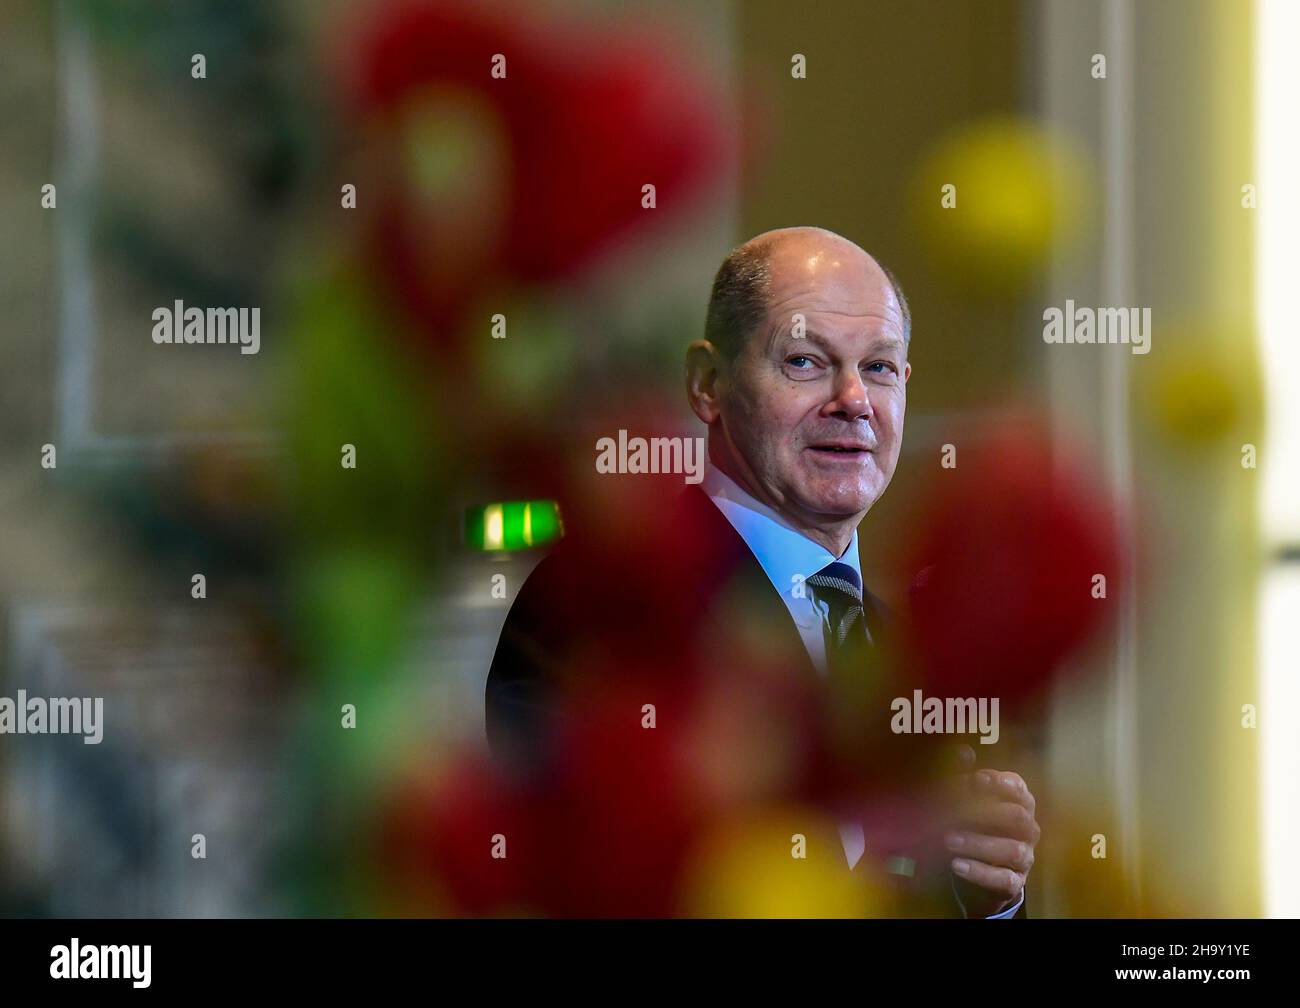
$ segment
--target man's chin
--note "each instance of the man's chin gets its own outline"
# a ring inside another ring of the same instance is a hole
[[[840,491],[806,494],[801,504],[806,512],[830,520],[843,520],[860,519],[874,503],[878,495],[864,490]]]

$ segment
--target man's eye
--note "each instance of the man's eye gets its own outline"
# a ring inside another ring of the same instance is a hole
[[[812,360],[805,356],[797,355],[787,359],[787,363],[792,365],[799,369],[806,369],[814,365]]]
[[[897,368],[891,363],[883,361],[878,361],[869,365],[869,370],[880,368],[885,369],[890,372],[897,373]]]

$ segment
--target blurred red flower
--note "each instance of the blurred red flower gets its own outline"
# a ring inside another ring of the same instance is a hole
[[[385,154],[375,166],[381,183],[371,230],[379,267],[427,333],[442,345],[452,342],[458,315],[494,282],[553,283],[576,277],[607,253],[620,239],[658,219],[642,207],[642,185],[654,184],[658,211],[679,212],[730,161],[731,143],[717,92],[690,67],[683,41],[641,22],[615,31],[604,25],[563,24],[529,13],[457,3],[423,3],[399,0],[371,15],[349,48],[347,77],[361,121],[377,128]],[[410,171],[411,132],[424,167]]]
[[[1119,541],[1116,519],[1099,484],[1086,478],[1081,469],[1054,457],[1047,439],[1019,430],[1008,422],[977,445],[963,449],[959,467],[944,472],[940,490],[923,513],[909,569],[921,571],[913,583],[910,601],[909,654],[919,660],[920,686],[927,695],[945,697],[998,696],[1005,711],[1044,689],[1061,662],[1112,614],[1121,579]],[[1106,598],[1094,597],[1094,575],[1104,575]]]
[[[403,911],[418,914],[478,916],[527,911],[528,818],[522,794],[485,759],[467,754],[433,775],[404,777],[382,808],[377,827],[377,867]],[[493,857],[494,836],[504,836],[504,857]]]

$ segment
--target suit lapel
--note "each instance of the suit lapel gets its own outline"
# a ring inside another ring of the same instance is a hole
[[[818,675],[789,610],[746,542],[702,489],[693,485],[681,495],[680,503],[686,512],[686,520],[698,522],[717,549],[711,560],[716,567],[704,577],[700,586],[702,605],[713,609],[721,601],[737,603],[729,610],[743,612],[749,625],[775,638],[774,642],[780,654],[787,654],[800,661],[810,676]]]

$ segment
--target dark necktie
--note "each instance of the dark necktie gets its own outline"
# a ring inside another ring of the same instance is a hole
[[[872,644],[871,636],[866,624],[862,585],[858,574],[851,566],[835,561],[806,579],[806,584],[812,587],[816,598],[825,603],[829,610],[829,628],[827,644],[828,664],[834,664],[834,655],[838,652],[860,650],[861,643]]]
[[[863,741],[875,737],[872,726],[878,726],[882,703],[881,690],[887,688],[887,680],[880,665],[881,656],[871,633],[860,575],[847,564],[833,562],[805,580],[815,599],[827,605],[829,620],[824,629],[827,663],[827,726],[833,750],[853,760],[863,758]],[[873,606],[870,621],[877,619]]]

